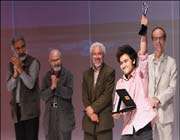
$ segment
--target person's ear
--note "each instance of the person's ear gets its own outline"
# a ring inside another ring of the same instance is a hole
[[[134,59],[133,64],[135,64],[135,60]]]

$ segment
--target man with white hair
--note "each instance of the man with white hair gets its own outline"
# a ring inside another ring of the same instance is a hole
[[[45,111],[44,115],[45,133],[46,140],[71,140],[71,133],[75,126],[74,109],[72,104],[73,84],[73,76],[70,71],[63,67],[62,64],[62,56],[61,52],[57,49],[52,49],[49,55],[49,61],[51,68],[46,74],[42,82],[41,98],[45,101]]]
[[[90,50],[90,56],[92,67],[85,71],[83,75],[82,90],[82,96],[85,113],[83,119],[82,126],[83,124],[84,136],[84,140],[112,140],[112,129],[114,125],[112,115],[111,113],[112,109],[112,96],[115,83],[115,70],[110,67],[106,64],[104,62],[104,57],[106,52],[105,47],[102,43],[96,42],[91,45]]]

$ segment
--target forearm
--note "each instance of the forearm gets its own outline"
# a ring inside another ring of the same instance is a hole
[[[141,29],[139,33],[139,34],[141,38],[140,39],[140,43],[139,54],[142,55],[146,54],[147,52],[147,30],[148,20],[146,16],[142,15],[141,20]]]
[[[67,87],[61,85],[57,86],[57,87],[55,91],[55,95],[59,96],[65,99],[71,99],[73,94],[73,90],[72,87],[68,86]]]
[[[156,96],[157,98],[160,102],[160,106],[165,106],[168,102],[169,104],[169,101],[173,98],[175,94],[175,89],[176,91],[175,87],[173,88],[174,87],[169,87],[160,94]]]
[[[34,87],[35,81],[37,79],[34,79],[29,75],[23,71],[20,75],[20,77],[25,85],[26,85],[27,88],[32,89]]]
[[[42,90],[41,91],[40,95],[43,100],[46,101],[53,97],[54,95],[52,92],[51,88],[50,87]]]
[[[141,36],[140,41],[140,45],[139,54],[141,55],[145,55],[147,52],[147,36],[145,35],[143,36]]]
[[[7,87],[8,91],[12,92],[16,87],[17,81],[17,80],[12,77],[7,81]]]
[[[20,75],[20,77],[25,85],[28,87],[26,88],[32,89],[34,86],[36,82],[39,72],[40,67],[38,62],[37,61],[33,61],[33,62],[30,67],[29,70],[29,74],[27,74],[24,70]]]

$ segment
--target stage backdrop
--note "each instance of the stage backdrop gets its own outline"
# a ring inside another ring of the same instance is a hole
[[[118,46],[127,43],[131,45],[136,49],[138,48],[139,44],[138,32],[141,13],[142,2],[138,1],[97,2],[97,1],[92,2],[85,1],[73,2],[38,1],[40,2],[6,1],[1,1],[1,140],[15,140],[14,128],[10,113],[10,107],[9,103],[11,94],[7,92],[6,86],[7,72],[7,65],[12,54],[10,47],[10,41],[14,34],[18,33],[23,34],[27,42],[27,48],[28,52],[39,59],[41,63],[40,82],[43,76],[49,67],[48,62],[48,53],[52,48],[56,48],[60,49],[63,55],[63,65],[69,69],[74,74],[74,88],[73,103],[75,108],[76,122],[76,127],[73,133],[72,140],[79,140],[83,139],[83,132],[81,128],[81,123],[83,114],[83,110],[81,98],[81,90],[82,74],[89,66],[89,47],[92,42],[99,41],[105,45],[107,49],[107,53],[104,60],[110,65],[116,69],[116,80],[120,78],[121,75],[118,64],[116,61],[115,54]],[[179,73],[179,20],[179,1],[163,1],[161,2],[149,1],[149,10],[148,15],[150,24],[148,31],[150,32],[154,25],[162,25],[167,31],[167,36],[168,36],[166,49],[168,54],[176,58]],[[178,78],[178,83],[175,101],[175,120],[176,122],[174,134],[174,140],[179,140],[179,75]],[[119,120],[115,121],[114,136],[113,134],[114,140],[120,140],[121,125],[121,121]],[[44,108],[43,102],[41,105],[41,123],[39,136],[40,140],[44,140],[44,134],[42,124],[42,119]],[[149,34],[149,52],[152,52],[152,46]]]

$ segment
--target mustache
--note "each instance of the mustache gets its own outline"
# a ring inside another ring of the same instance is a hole
[[[24,57],[26,54],[27,53],[22,53],[17,56],[21,57]]]
[[[55,64],[57,65],[52,66],[52,69],[55,71],[60,71],[61,67],[61,65],[59,64]]]

